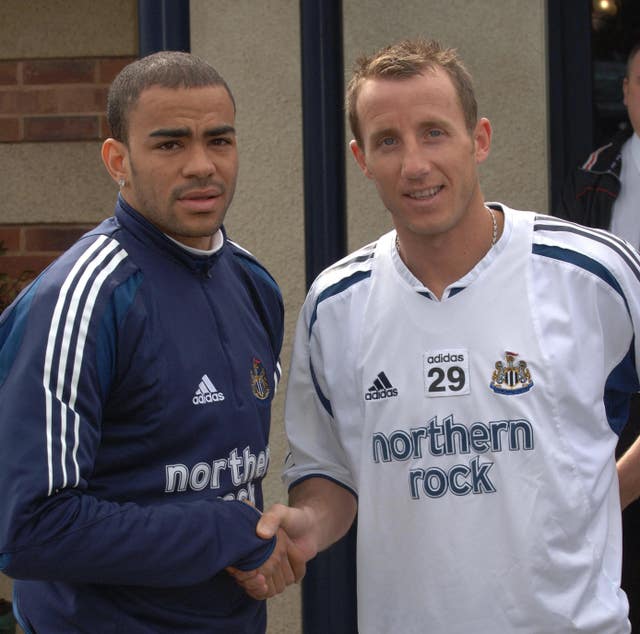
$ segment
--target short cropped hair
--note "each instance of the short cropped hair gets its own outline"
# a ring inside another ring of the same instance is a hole
[[[363,147],[357,112],[357,102],[360,90],[365,81],[369,79],[407,79],[421,74],[426,70],[443,69],[449,76],[453,83],[463,112],[467,129],[471,134],[477,123],[477,105],[472,78],[455,49],[446,47],[434,40],[415,39],[417,40],[405,40],[388,46],[369,56],[361,56],[356,61],[351,79],[348,84],[346,94],[346,108],[352,133],[359,146]]]
[[[153,86],[173,89],[184,88],[194,88],[214,86],[223,86],[229,94],[235,111],[235,101],[227,84],[220,74],[208,63],[196,56],[189,53],[174,51],[162,51],[147,56],[130,63],[116,76],[109,89],[107,101],[107,119],[113,138],[126,144],[128,143],[128,131],[129,115],[143,91]]]

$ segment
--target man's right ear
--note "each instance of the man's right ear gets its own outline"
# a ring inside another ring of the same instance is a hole
[[[121,187],[123,182],[129,182],[129,172],[128,151],[125,144],[112,138],[107,138],[103,143],[101,150],[101,156],[104,164],[107,170],[115,182]]]
[[[366,162],[366,158],[363,150],[361,149],[356,140],[351,140],[349,146],[354,157],[357,163],[367,178],[373,178],[373,177],[367,166]]]

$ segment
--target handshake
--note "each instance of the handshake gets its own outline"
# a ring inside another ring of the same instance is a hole
[[[307,562],[346,534],[353,522],[357,511],[357,499],[351,491],[323,477],[312,477],[296,485],[289,493],[289,506],[275,504],[263,514],[257,525],[256,531],[258,536],[265,539],[277,538],[275,549],[267,561],[257,569],[250,571],[242,571],[232,567],[226,569],[252,598],[260,600],[272,597],[284,591],[287,586],[297,582],[304,576]]]
[[[290,507],[280,504],[276,504],[263,514],[257,525],[256,532],[259,537],[269,540],[276,535],[276,545],[269,559],[255,570],[245,571],[232,567],[226,569],[252,598],[259,600],[270,598],[283,592],[287,586],[300,581],[306,572],[306,563],[318,553],[318,543],[314,535],[312,514],[310,509],[302,509]]]

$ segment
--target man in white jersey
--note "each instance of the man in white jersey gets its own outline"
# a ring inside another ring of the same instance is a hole
[[[488,157],[492,131],[488,119],[479,118],[470,77],[455,52],[434,42],[404,41],[358,61],[347,95],[354,157],[391,214],[394,230],[324,271],[313,284],[299,318],[287,394],[286,425],[292,453],[285,472],[291,506],[275,505],[261,517],[257,533],[266,538],[281,526],[306,553],[326,548],[348,530],[357,511],[358,618],[360,634],[441,634],[564,633],[619,634],[629,631],[627,598],[620,589],[620,496],[614,452],[629,393],[638,389],[640,306],[640,257],[625,242],[607,233],[483,200],[477,166]],[[629,459],[620,474],[625,502],[638,496],[639,459]],[[266,591],[264,574],[245,578],[246,588],[257,596]]]

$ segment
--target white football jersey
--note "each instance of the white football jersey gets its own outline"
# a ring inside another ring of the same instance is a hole
[[[627,395],[638,390],[638,330],[640,326],[640,257],[628,244],[609,233],[494,204],[506,216],[502,237],[469,274],[448,288],[440,302],[407,270],[394,248],[394,230],[322,272],[311,288],[299,318],[287,394],[286,425],[291,451],[284,477],[288,486],[312,476],[326,477],[351,490],[358,499],[358,605],[360,634],[419,633],[439,634],[564,633],[619,634],[630,631],[627,597],[620,588],[621,520],[614,451],[626,414]]]

